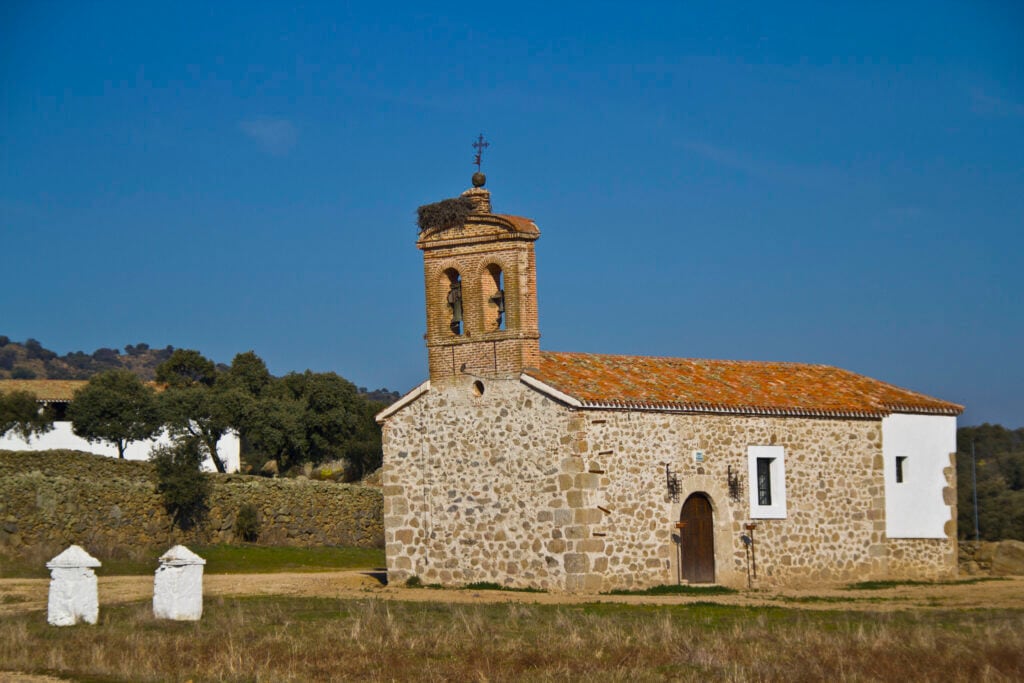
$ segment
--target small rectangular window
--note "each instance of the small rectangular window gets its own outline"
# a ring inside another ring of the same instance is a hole
[[[903,483],[904,481],[906,456],[897,456],[895,460],[895,479],[896,483]]]
[[[769,506],[772,504],[771,486],[771,464],[774,458],[763,458],[759,457],[756,461],[758,505]]]
[[[781,446],[767,445],[752,445],[747,447],[747,480],[750,484],[747,488],[749,499],[751,517],[755,519],[786,519],[786,490],[785,449]]]

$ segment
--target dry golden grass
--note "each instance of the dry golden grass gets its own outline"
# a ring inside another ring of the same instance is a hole
[[[71,676],[82,681],[187,681],[456,680],[460,681],[563,680],[635,681],[654,680],[895,680],[992,681],[1024,679],[1024,613],[1012,610],[866,613],[810,611],[701,604],[685,606],[638,606],[594,604],[552,606],[528,604],[461,605],[277,597],[209,600],[201,623],[178,623],[153,620],[148,602],[102,609],[99,625],[57,629],[46,625],[43,612],[20,614],[0,621],[0,669]]]

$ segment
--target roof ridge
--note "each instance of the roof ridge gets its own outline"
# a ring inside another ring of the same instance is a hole
[[[784,361],[780,360],[768,361],[745,359],[704,358],[637,354],[617,354],[582,352],[570,352],[541,350],[541,355],[566,356],[582,356],[612,358],[633,358],[657,360],[718,363],[756,364],[830,368],[851,372],[837,366],[823,363],[810,363],[798,361]]]

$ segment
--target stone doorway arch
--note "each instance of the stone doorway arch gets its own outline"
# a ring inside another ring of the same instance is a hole
[[[681,574],[682,579],[690,583],[715,583],[714,516],[710,498],[704,493],[698,492],[690,495],[683,504],[680,514]]]

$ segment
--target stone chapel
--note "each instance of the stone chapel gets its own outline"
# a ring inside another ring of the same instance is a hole
[[[384,446],[383,492],[388,579],[397,585],[414,576],[426,583],[456,585],[478,582],[570,592],[595,592],[679,583],[717,583],[730,586],[802,584],[888,578],[942,579],[957,575],[955,435],[960,406],[827,365],[624,356],[541,351],[534,247],[541,233],[529,218],[493,213],[481,173],[461,199],[469,214],[444,226],[421,229],[417,243],[424,260],[429,379],[379,414]]]

